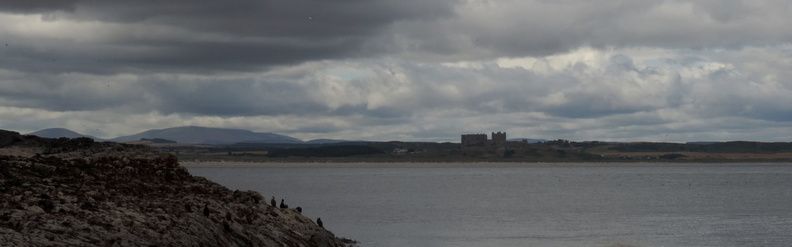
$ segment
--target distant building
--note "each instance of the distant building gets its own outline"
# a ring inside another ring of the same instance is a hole
[[[491,132],[491,139],[488,139],[487,134],[465,134],[461,135],[461,149],[463,153],[478,152],[497,152],[500,150],[504,150],[507,148],[518,148],[528,144],[526,139],[520,142],[511,142],[507,141],[506,132]]]
[[[507,143],[506,133],[504,132],[492,132],[492,141],[495,146],[505,146]]]
[[[487,135],[485,134],[465,134],[461,136],[461,144],[463,147],[466,146],[487,146],[489,141]]]

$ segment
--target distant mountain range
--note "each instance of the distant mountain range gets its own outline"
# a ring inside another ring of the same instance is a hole
[[[234,129],[214,128],[190,126],[145,131],[134,135],[124,136],[114,138],[106,141],[120,142],[125,142],[138,141],[144,138],[149,139],[157,138],[171,140],[185,144],[225,144],[248,143],[276,143],[299,144],[306,143],[299,139],[280,134],[252,132],[248,130]],[[36,131],[28,134],[49,138],[69,137],[67,138],[86,137],[92,138],[98,141],[105,141],[105,140],[91,136],[82,134],[63,128],[53,128]]]
[[[292,144],[303,143],[303,141],[292,137],[271,133],[265,133],[253,132],[248,130],[215,128],[190,126],[186,127],[178,127],[156,130],[149,130],[138,134],[114,138],[110,141],[123,142],[136,141],[145,138],[160,138],[175,141],[179,143],[200,144],[225,144],[248,143],[288,143]]]
[[[529,143],[540,143],[547,142],[547,140],[545,139],[538,139],[520,138],[511,138],[513,139],[508,139],[508,141],[518,141],[520,142],[524,140],[528,142]]]
[[[347,140],[325,139],[320,139],[305,141],[281,134],[253,132],[248,130],[237,129],[215,128],[192,126],[150,130],[132,135],[118,137],[110,139],[103,139],[88,135],[81,134],[71,130],[63,128],[53,128],[45,129],[27,134],[50,138],[56,138],[65,137],[69,138],[86,137],[99,141],[128,142],[139,141],[142,139],[162,139],[175,141],[182,144],[196,144],[227,145],[241,143],[304,144],[326,144],[346,142],[351,142]],[[542,139],[512,138],[508,141],[519,141],[526,140],[530,143],[543,142],[547,141]]]
[[[347,142],[351,142],[347,140],[325,139],[314,139],[316,140],[311,140],[304,143],[309,144],[327,144],[336,143]]]

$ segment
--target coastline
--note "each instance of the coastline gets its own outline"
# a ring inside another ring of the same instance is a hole
[[[277,207],[274,202],[268,203],[260,192],[233,190],[205,178],[191,175],[187,169],[179,164],[176,156],[141,145],[132,145],[109,142],[98,143],[89,138],[57,139],[23,136],[16,132],[0,130],[0,202],[0,243],[4,246],[330,246],[337,247],[356,246],[356,241],[336,236],[323,226],[321,222],[302,214],[300,208]],[[285,195],[269,194],[271,198]]]
[[[536,162],[532,163],[526,162],[251,162],[229,161],[180,161],[180,165],[189,168],[197,167],[202,168],[317,168],[442,168],[446,167],[450,168],[459,167],[651,167],[655,166],[668,167],[695,166],[766,166],[770,165],[777,166],[792,166],[792,162]]]

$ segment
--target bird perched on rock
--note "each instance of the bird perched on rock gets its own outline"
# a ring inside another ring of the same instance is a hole
[[[300,207],[296,207],[296,209],[298,213],[302,213],[302,208]]]
[[[276,201],[273,195],[270,202],[272,207],[276,207]]]
[[[203,212],[204,216],[207,216],[208,217],[210,213],[210,211],[208,207],[208,204],[204,206]]]
[[[285,209],[289,208],[288,207],[288,205],[284,203],[284,199],[282,199],[280,204],[280,208]]]
[[[323,227],[323,223],[321,219],[322,218],[317,218],[317,221],[316,222],[318,226]]]

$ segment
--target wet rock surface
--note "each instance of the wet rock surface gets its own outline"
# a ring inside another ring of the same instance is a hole
[[[147,147],[114,143],[96,143],[87,138],[61,139],[38,138],[0,130],[0,243],[4,246],[347,246],[354,245],[354,241],[337,237],[294,209],[274,207],[267,203],[263,195],[252,191],[232,191],[205,178],[192,176],[172,155],[153,151]]]

